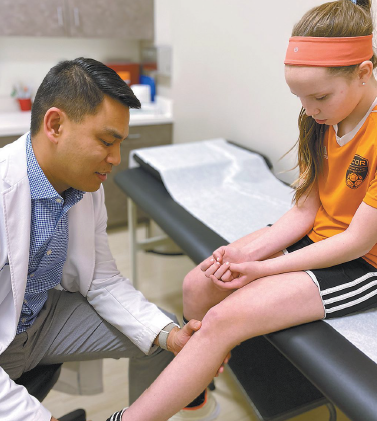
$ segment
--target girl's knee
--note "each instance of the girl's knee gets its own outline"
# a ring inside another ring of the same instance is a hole
[[[208,339],[214,343],[221,342],[221,345],[225,347],[229,351],[241,341],[241,332],[234,332],[234,328],[232,327],[231,316],[223,309],[218,306],[214,306],[209,310],[205,316],[202,321],[202,326],[200,330],[201,334]]]
[[[221,331],[221,335],[226,332],[229,328],[230,322],[229,324],[229,319],[230,315],[226,314],[226,312],[219,306],[215,306],[208,310],[208,311],[203,319],[202,324],[201,330],[205,331],[206,334],[212,333],[218,335]]]
[[[196,295],[198,291],[198,278],[203,275],[199,268],[197,267],[192,270],[184,277],[183,284],[183,295],[184,299],[187,298],[191,297]]]
[[[194,318],[201,320],[210,308],[216,305],[229,295],[228,293],[221,292],[210,279],[206,277],[199,267],[197,267],[187,274],[183,282],[183,300],[184,314],[187,319]]]

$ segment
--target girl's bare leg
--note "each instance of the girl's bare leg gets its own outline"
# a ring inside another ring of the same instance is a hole
[[[324,314],[323,306],[317,287],[305,272],[293,272],[259,279],[234,292],[208,311],[203,320],[202,328],[194,335],[183,349],[152,385],[124,414],[123,421],[129,420],[136,421],[165,421],[191,401],[208,385],[227,354],[233,347],[246,339],[323,318]]]
[[[202,320],[207,311],[232,293],[230,292],[224,292],[219,290],[207,276],[206,278],[199,265],[189,272],[184,279],[183,284],[183,314],[187,320],[193,319]],[[232,246],[241,248],[263,234],[270,227],[266,227],[239,239],[231,244]]]

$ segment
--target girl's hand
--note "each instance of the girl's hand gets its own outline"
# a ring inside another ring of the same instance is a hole
[[[209,277],[217,272],[221,265],[226,262],[235,263],[240,263],[246,261],[247,257],[241,250],[232,246],[222,246],[213,252],[213,255],[208,258],[201,264],[200,269],[204,272],[207,277]],[[231,280],[230,272],[227,276],[227,281]]]
[[[214,276],[215,277],[219,280],[223,281],[224,282],[229,282],[238,277],[240,275],[239,274],[235,272],[231,272],[230,268],[230,264],[231,263],[227,262],[221,265],[219,264],[221,263],[217,262],[212,266],[214,267],[211,268],[206,272],[208,277]]]
[[[213,256],[214,259],[218,262],[222,264],[226,262],[233,263],[239,263],[247,261],[247,257],[245,253],[239,248],[234,247],[234,246],[229,245],[227,246],[223,246],[214,251]]]
[[[200,268],[205,274],[208,278],[209,276],[209,274],[214,273],[220,265],[219,264],[213,257],[214,256],[210,256],[201,263]]]
[[[261,277],[258,273],[258,264],[261,263],[257,261],[255,262],[249,262],[237,264],[233,263],[222,265],[215,274],[210,276],[211,279],[214,283],[219,289],[224,291],[235,290],[241,288],[251,282]],[[228,273],[231,273],[230,281],[224,280],[228,278]]]

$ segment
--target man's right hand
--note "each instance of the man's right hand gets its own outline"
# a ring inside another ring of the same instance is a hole
[[[181,330],[177,327],[171,330],[167,339],[168,350],[174,353],[176,356],[186,344],[194,333],[199,330],[201,326],[201,322],[197,320],[191,319]]]

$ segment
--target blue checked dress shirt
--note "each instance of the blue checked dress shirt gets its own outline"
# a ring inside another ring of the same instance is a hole
[[[28,272],[26,289],[20,318],[17,329],[17,335],[29,328],[33,323],[47,300],[48,290],[53,288],[61,282],[63,265],[66,259],[68,242],[68,210],[82,199],[84,192],[71,188],[65,191],[63,196],[59,195],[47,179],[38,163],[34,154],[29,133],[26,141],[27,163],[27,172],[29,180],[31,196],[31,221],[30,244]]]

